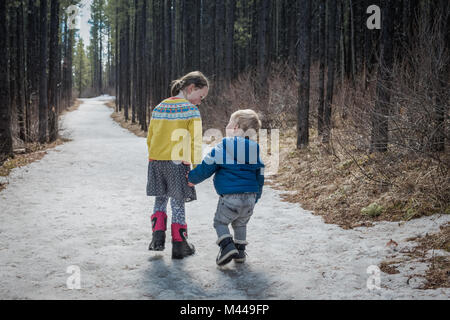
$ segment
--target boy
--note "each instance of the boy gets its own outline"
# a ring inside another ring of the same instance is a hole
[[[226,128],[227,136],[218,145],[214,147],[204,159],[202,163],[189,173],[188,182],[190,186],[200,183],[215,173],[214,184],[216,191],[220,196],[214,220],[214,224],[218,237],[217,243],[220,249],[216,262],[219,266],[225,265],[233,259],[237,262],[245,262],[246,231],[246,226],[253,212],[254,207],[261,195],[264,182],[263,170],[264,166],[259,155],[259,145],[249,137],[256,137],[256,132],[261,128],[261,122],[254,110],[246,109],[237,111],[231,115],[230,120]],[[230,222],[234,231],[234,240],[230,233],[228,226]]]

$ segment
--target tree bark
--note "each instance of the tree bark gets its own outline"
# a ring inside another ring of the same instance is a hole
[[[39,64],[36,62],[39,61],[39,39],[38,35],[39,29],[39,8],[37,5],[35,0],[29,0],[28,3],[27,28],[26,44],[27,50],[26,54],[27,58],[27,99],[25,115],[26,121],[26,136],[30,142],[34,138],[31,134],[31,117],[33,113],[38,107],[39,76]]]
[[[16,29],[17,47],[17,81],[17,111],[19,130],[19,137],[22,141],[26,141],[25,116],[25,107],[26,103],[25,98],[25,54],[24,31],[24,17],[23,13],[24,9],[22,0],[20,0],[17,9]]]
[[[329,4],[329,11],[328,34],[328,61],[327,65],[328,69],[327,84],[326,100],[324,110],[324,127],[322,138],[323,136],[322,143],[329,143],[331,134],[331,110],[333,94],[334,84],[334,79],[336,47],[336,18],[337,2],[332,0]]]
[[[225,47],[225,78],[228,85],[230,84],[232,78],[233,72],[233,46],[234,32],[235,14],[236,0],[229,0],[227,4],[227,24],[226,33],[227,37]]]
[[[311,45],[311,0],[300,0],[300,8],[298,16],[299,26],[298,65],[298,81],[299,85],[298,92],[298,101],[297,134],[297,148],[300,149],[306,147],[309,143],[309,107],[310,85],[310,67]]]
[[[9,63],[0,63],[0,82],[0,166],[6,158],[13,155],[13,145],[11,127],[11,109],[9,91]],[[9,0],[4,1],[0,1],[0,61],[9,61],[9,54],[8,50],[9,46],[9,36],[7,20],[7,13],[6,9],[9,4]]]
[[[225,6],[223,0],[216,0],[215,11],[215,58],[215,73],[216,77],[215,84],[216,84],[215,89],[216,94],[218,94],[223,90],[222,80],[224,77],[225,68],[224,70],[224,43],[225,21]]]
[[[267,81],[266,59],[267,55],[266,41],[267,23],[267,15],[268,9],[270,2],[269,0],[261,0],[260,2],[258,20],[258,44],[257,49],[258,55],[257,67],[258,73],[257,94],[260,98],[263,104],[267,99],[268,94]]]
[[[49,112],[49,141],[52,142],[57,139],[58,131],[58,117],[57,94],[58,89],[57,86],[57,76],[59,72],[59,66],[60,62],[57,60],[59,47],[58,48],[59,32],[59,0],[52,0],[51,3],[50,34],[49,73]]]
[[[388,139],[388,121],[389,113],[391,80],[392,76],[393,54],[393,35],[394,19],[393,12],[394,0],[386,0],[382,9],[382,28],[381,41],[382,45],[378,70],[377,86],[376,90],[377,98],[375,103],[375,107],[372,117],[371,152],[383,152],[387,151]]]
[[[40,1],[40,24],[41,28],[40,33],[40,55],[39,60],[40,68],[39,91],[39,143],[47,143],[48,116],[47,83],[48,82],[47,71],[47,4],[47,0],[42,0],[44,1]]]
[[[318,135],[323,135],[323,124],[324,102],[324,95],[325,63],[325,44],[326,46],[325,29],[326,16],[325,9],[325,0],[319,0],[319,46],[319,87],[318,110]]]

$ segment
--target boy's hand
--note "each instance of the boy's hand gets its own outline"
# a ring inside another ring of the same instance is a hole
[[[188,181],[188,185],[189,187],[193,187],[196,185]],[[186,177],[188,180],[188,174],[187,172]]]

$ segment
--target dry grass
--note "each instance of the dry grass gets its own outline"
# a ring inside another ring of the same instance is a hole
[[[120,126],[128,130],[136,135],[140,137],[147,137],[147,132],[143,131],[138,123],[132,123],[130,118],[127,122],[122,109],[122,111],[117,112],[115,111],[111,114],[111,118],[115,121],[120,124]],[[115,109],[115,104],[114,100],[111,100],[106,103],[107,106],[113,109]]]

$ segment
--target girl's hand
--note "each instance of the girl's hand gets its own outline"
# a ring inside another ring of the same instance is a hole
[[[189,187],[193,187],[196,185],[188,181],[188,185]],[[188,174],[187,172],[186,177],[188,180]]]
[[[190,163],[185,161],[182,161],[182,164],[189,166],[190,166]]]

